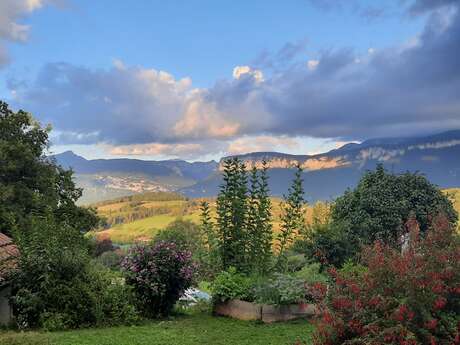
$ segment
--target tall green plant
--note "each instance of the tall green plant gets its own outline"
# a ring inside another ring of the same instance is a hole
[[[231,158],[224,161],[223,168],[223,180],[217,200],[217,217],[219,240],[219,245],[223,268],[235,267],[239,270],[248,271],[247,258],[247,195],[248,191],[247,184],[247,174],[244,163],[237,158]]]
[[[248,219],[249,253],[249,261],[253,266],[253,271],[263,274],[269,270],[270,263],[272,252],[271,248],[272,242],[271,203],[269,195],[268,178],[267,170],[268,170],[266,161],[263,161],[262,170],[257,170],[254,166],[251,172],[249,200],[248,207]]]
[[[201,224],[200,228],[204,246],[204,251],[201,255],[200,259],[201,263],[200,268],[202,272],[206,275],[212,275],[219,270],[221,266],[221,262],[219,254],[219,243],[217,235],[215,226],[212,220],[210,206],[206,200],[201,203]]]
[[[277,239],[278,241],[278,259],[276,265],[276,269],[283,271],[286,267],[286,249],[292,243],[293,235],[297,232],[301,232],[305,225],[304,208],[305,204],[302,174],[303,171],[300,165],[297,165],[295,175],[287,196],[284,196],[284,201],[282,205],[281,225],[280,232]]]

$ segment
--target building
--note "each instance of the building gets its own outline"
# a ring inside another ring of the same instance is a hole
[[[12,319],[12,311],[9,302],[11,288],[8,280],[8,276],[11,272],[16,266],[16,260],[18,256],[19,252],[17,248],[13,243],[12,239],[0,232],[0,325],[7,325]]]

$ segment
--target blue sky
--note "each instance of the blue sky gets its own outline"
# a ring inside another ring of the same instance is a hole
[[[439,85],[432,79],[423,81],[437,87],[426,100],[426,89],[414,90],[408,88],[421,83],[417,79],[427,66],[445,64],[445,48],[454,56],[458,41],[458,5],[456,1],[405,0],[351,1],[338,0],[244,1],[174,1],[4,0],[0,7],[0,51],[8,53],[8,62],[0,65],[0,97],[16,108],[20,107],[32,112],[42,122],[51,122],[55,131],[53,138],[55,152],[70,148],[88,157],[124,156],[153,159],[178,157],[192,160],[215,158],[225,154],[257,150],[278,150],[295,153],[312,153],[333,148],[344,142],[362,140],[370,136],[413,135],[459,127],[460,109],[453,96],[452,80]],[[12,23],[29,26],[22,36],[8,31]],[[445,108],[446,115],[433,126],[436,117]],[[428,62],[420,59],[424,52],[433,55]],[[453,73],[434,70],[441,78]],[[456,62],[447,57],[448,67],[457,67]],[[420,107],[410,105],[407,100],[417,103],[421,99]],[[378,104],[387,95],[389,103]]]

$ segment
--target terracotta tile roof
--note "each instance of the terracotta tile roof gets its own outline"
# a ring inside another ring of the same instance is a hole
[[[0,285],[5,282],[7,274],[13,270],[16,266],[16,259],[19,254],[17,247],[13,243],[12,239],[0,232]]]

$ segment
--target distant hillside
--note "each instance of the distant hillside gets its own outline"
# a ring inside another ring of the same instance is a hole
[[[443,188],[460,187],[460,130],[430,136],[411,138],[388,138],[367,140],[360,144],[348,144],[338,149],[315,155],[292,155],[274,152],[257,152],[238,156],[246,162],[248,169],[253,166],[260,167],[264,159],[269,163],[270,186],[273,196],[280,196],[286,192],[293,175],[293,167],[299,163],[305,170],[304,177],[306,194],[309,201],[334,199],[348,188],[354,186],[367,169],[374,169],[377,163],[382,163],[389,170],[396,173],[408,171],[424,174],[434,183]],[[182,160],[148,161],[133,159],[107,159],[87,160],[69,151],[53,156],[60,165],[74,169],[78,186],[85,188],[80,204],[90,203],[144,192],[173,191],[181,193],[189,197],[204,197],[215,196],[221,183],[221,171],[223,158],[220,163],[212,161],[190,163]]]
[[[218,164],[214,161],[190,163],[182,160],[148,161],[133,159],[102,159],[88,160],[75,154],[71,150],[50,157],[66,168],[72,168],[75,173],[77,185],[84,189],[83,196],[79,202],[85,204],[146,192],[164,192],[175,191],[181,188],[195,184],[203,180],[215,172]]]
[[[367,169],[374,169],[378,163],[382,163],[387,169],[396,173],[409,171],[422,173],[433,182],[443,188],[456,187],[460,186],[460,130],[425,137],[407,138],[372,139],[359,144],[348,144],[338,149],[316,155],[291,155],[273,152],[267,152],[251,153],[238,156],[245,161],[248,169],[254,166],[260,167],[263,160],[268,161],[271,191],[275,195],[281,195],[286,192],[293,175],[292,167],[299,164],[305,169],[304,178],[307,197],[310,201],[319,200],[330,200],[341,194],[348,188],[354,186]],[[206,196],[215,195],[217,189],[221,182],[220,174],[216,174],[197,184],[179,189],[183,193],[190,196]],[[223,158],[218,166],[222,169]]]

